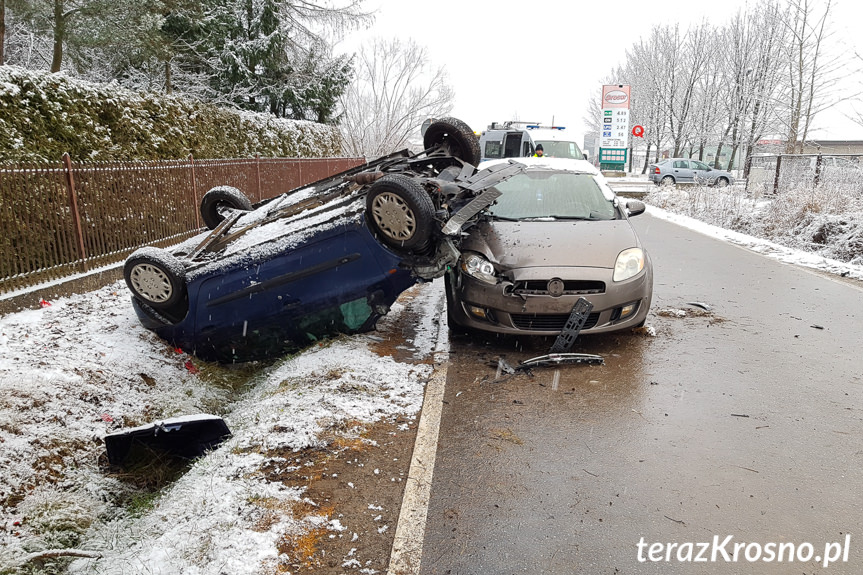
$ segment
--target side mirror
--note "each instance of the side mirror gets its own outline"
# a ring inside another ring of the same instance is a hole
[[[585,151],[582,152],[583,158],[585,160],[589,160],[589,152],[585,150]]]
[[[437,120],[434,118],[427,118],[427,119],[423,121],[420,131],[421,131],[421,136],[423,136],[424,137],[427,130],[429,128],[431,124],[435,122]]]
[[[646,204],[639,200],[628,200],[626,204],[626,208],[629,216],[634,216],[639,215],[645,212],[646,208]]]

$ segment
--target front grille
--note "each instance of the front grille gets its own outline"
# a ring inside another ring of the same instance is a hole
[[[564,290],[562,295],[577,295],[600,294],[605,293],[605,283],[601,281],[575,280],[564,280]],[[529,280],[515,282],[512,289],[513,293],[519,295],[549,295],[548,286],[549,280]]]
[[[549,331],[560,332],[564,327],[568,319],[570,314],[511,314],[511,318],[514,326],[519,329],[538,331]],[[590,313],[582,329],[587,329],[596,325],[599,318],[599,312]]]

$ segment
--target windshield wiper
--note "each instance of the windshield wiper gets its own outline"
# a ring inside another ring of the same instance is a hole
[[[555,219],[566,220],[573,220],[594,221],[604,219],[592,216],[578,216],[556,215],[551,215],[547,217],[551,217]]]

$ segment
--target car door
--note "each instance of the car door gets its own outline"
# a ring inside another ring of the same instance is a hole
[[[691,160],[689,161],[693,176],[695,182],[705,184],[712,183],[712,179],[711,168],[706,164],[699,161]]]
[[[674,160],[673,159],[672,170],[676,182],[681,183],[692,183],[694,180],[694,173],[690,166],[690,161],[683,159],[678,159]]]

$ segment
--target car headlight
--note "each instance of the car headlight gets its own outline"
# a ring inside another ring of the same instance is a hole
[[[460,268],[462,272],[477,280],[493,285],[497,284],[498,280],[495,274],[494,266],[485,258],[481,255],[476,253],[467,253],[462,256],[460,264]]]
[[[645,259],[643,250],[639,248],[631,248],[621,252],[618,256],[615,265],[613,277],[613,281],[617,282],[626,280],[638,274],[644,269]]]

